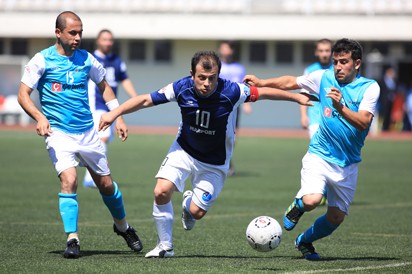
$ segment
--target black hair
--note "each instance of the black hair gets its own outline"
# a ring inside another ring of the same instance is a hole
[[[69,18],[69,17],[77,21],[81,21],[80,17],[78,15],[71,11],[66,11],[62,12],[57,16],[55,26],[56,29],[64,30],[65,27],[66,29],[67,18]]]
[[[212,69],[214,63],[218,66],[218,73],[220,73],[221,67],[221,63],[220,59],[217,54],[213,51],[197,51],[192,58],[191,63],[191,70],[193,75],[194,75],[196,71],[196,67],[200,62],[202,67],[206,70]]]
[[[362,47],[359,42],[347,38],[343,38],[335,42],[335,43],[332,48],[332,53],[351,53],[351,57],[354,61],[359,59],[362,60],[363,51]]]

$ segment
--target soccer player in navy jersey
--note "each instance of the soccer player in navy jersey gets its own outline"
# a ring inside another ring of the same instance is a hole
[[[99,130],[105,130],[120,115],[172,101],[177,102],[181,112],[181,122],[178,135],[163,162],[156,176],[157,182],[154,191],[153,215],[158,235],[158,242],[156,247],[145,255],[149,258],[155,257],[161,258],[174,256],[172,237],[172,231],[174,219],[171,197],[175,191],[183,192],[185,188],[185,182],[191,175],[192,183],[192,189],[184,192],[182,205],[183,209],[182,222],[184,230],[190,230],[195,226],[195,221],[203,218],[221,191],[227,175],[235,141],[235,127],[238,107],[245,102],[253,102],[259,99],[284,100],[293,101],[307,105],[312,105],[308,96],[302,94],[273,89],[250,87],[246,84],[233,82],[219,78],[221,63],[216,53],[211,51],[199,51],[193,57],[191,63],[191,76],[178,80],[157,91],[131,98],[119,107],[101,116]]]
[[[317,207],[321,201],[326,187],[328,191],[328,205],[327,212],[316,220],[313,225],[304,232],[298,235],[295,241],[296,248],[302,253],[303,257],[309,260],[316,260],[321,258],[315,250],[312,243],[331,234],[343,221],[348,212],[356,190],[358,170],[362,148],[373,118],[380,92],[380,88],[376,81],[362,77],[360,71],[362,60],[362,47],[357,41],[346,39],[340,39],[332,47],[333,70],[318,70],[310,74],[298,77],[286,76],[263,80],[251,75],[247,75],[244,80],[257,87],[270,87],[288,90],[303,88],[309,92],[318,95],[322,111],[319,128],[311,139],[308,151],[302,160],[301,181],[301,187],[294,200],[284,214],[284,226],[286,230],[292,230],[296,225],[304,212],[310,211]]]
[[[139,253],[143,247],[141,242],[135,231],[126,220],[126,215],[121,192],[117,184],[112,179],[103,147],[93,123],[93,119],[88,102],[87,80],[89,78],[96,83],[109,109],[113,109],[119,105],[114,93],[104,78],[106,73],[102,65],[88,52],[79,48],[81,41],[83,29],[82,22],[78,15],[70,11],[64,11],[57,16],[55,29],[56,43],[36,54],[25,67],[18,94],[18,100],[23,109],[37,122],[36,130],[38,135],[44,137],[49,156],[60,180],[59,207],[65,232],[67,236],[66,248],[63,254],[65,258],[78,258],[80,254],[80,244],[78,232],[78,224],[79,206],[77,200],[77,175],[76,168],[79,164],[76,158],[89,170],[99,190],[103,200],[114,220],[113,231],[123,237],[130,248]],[[118,136],[124,141],[128,137],[127,128],[122,117],[117,117],[116,122],[116,128]],[[39,91],[41,111],[35,106],[30,97],[35,88]]]
[[[123,61],[118,55],[112,52],[114,41],[113,35],[111,31],[107,29],[103,29],[98,34],[96,41],[97,49],[93,52],[93,56],[102,64],[106,71],[105,79],[117,97],[119,83],[126,93],[131,97],[137,96],[137,93],[132,82],[128,77],[126,64]],[[96,128],[97,128],[101,114],[107,112],[109,110],[98,87],[94,82],[90,80],[88,88],[89,90],[89,102]],[[98,132],[99,136],[102,141],[103,148],[107,151],[107,146],[113,139],[114,132],[113,131],[113,126],[104,131]],[[86,169],[85,175],[83,181],[83,185],[86,187],[96,187],[90,174]]]

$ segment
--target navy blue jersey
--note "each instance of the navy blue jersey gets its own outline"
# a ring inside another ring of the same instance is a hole
[[[240,83],[236,83],[219,78],[217,88],[210,96],[204,97],[198,95],[194,88],[194,82],[190,76],[172,83],[160,90],[151,93],[151,97],[155,105],[175,101],[178,103],[181,111],[181,123],[177,140],[178,144],[190,155],[201,162],[217,165],[223,165],[232,156],[235,139],[235,127],[237,116],[237,109],[239,105],[250,100],[250,89],[247,85]]]

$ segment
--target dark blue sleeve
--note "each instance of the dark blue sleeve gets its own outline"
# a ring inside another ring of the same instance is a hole
[[[165,104],[163,103],[168,103],[169,101],[166,97],[164,93],[160,93],[159,91],[155,91],[151,93],[150,94],[150,95],[152,99],[154,105]]]

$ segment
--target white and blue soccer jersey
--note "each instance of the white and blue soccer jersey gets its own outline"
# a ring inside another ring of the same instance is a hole
[[[237,116],[237,109],[239,105],[245,102],[251,101],[250,89],[247,85],[240,83],[236,83],[219,78],[217,88],[210,96],[206,97],[199,96],[194,88],[194,83],[190,76],[170,84],[162,89],[151,93],[151,97],[155,105],[165,103],[172,101],[176,101],[180,108],[182,118],[177,138],[177,142],[189,155],[202,162],[215,165],[223,165],[228,163],[225,161],[231,157],[235,140],[235,127]]]
[[[308,118],[309,122],[309,125],[318,124],[320,120],[321,116],[321,110],[320,103],[315,101],[313,101],[313,106],[308,108],[307,111]],[[323,67],[319,62],[315,62],[309,66],[304,70],[304,75],[306,75],[318,70],[322,70],[329,69],[333,70],[333,64],[330,64],[330,66]]]
[[[87,83],[89,76],[94,82],[99,83],[104,79],[105,71],[103,67],[91,54],[84,50],[75,50],[72,56],[69,57],[61,55],[57,52],[55,44],[52,46],[43,50],[35,55],[26,66],[21,82],[33,89],[37,88],[43,113],[48,120],[52,128],[56,128],[64,132],[77,134],[83,133],[93,127],[93,118],[89,107]]]
[[[222,62],[221,70],[219,74],[219,77],[223,79],[229,80],[233,82],[236,82],[241,83],[246,73],[245,72],[245,68],[239,63],[233,62],[235,63],[228,63]]]
[[[93,55],[103,66],[106,70],[105,79],[116,95],[117,95],[118,83],[123,81],[128,78],[126,65],[118,55],[112,53],[105,55],[98,51],[94,51]],[[93,112],[95,110],[100,110],[109,111],[106,105],[102,95],[95,83],[93,81],[89,81],[89,96],[90,106]]]
[[[373,114],[375,112],[377,101],[379,97],[380,89],[376,81],[359,76],[351,83],[343,85],[338,83],[335,77],[333,70],[319,70],[305,76],[298,77],[297,82],[300,87],[318,95],[321,106],[321,117],[319,129],[316,134],[312,137],[309,148],[309,152],[318,155],[326,161],[344,167],[361,161],[360,153],[369,130],[359,131],[343,118],[333,106],[331,99],[326,97],[326,95],[332,86],[340,89],[342,96],[342,103],[346,107],[355,112],[361,110],[365,110]]]

